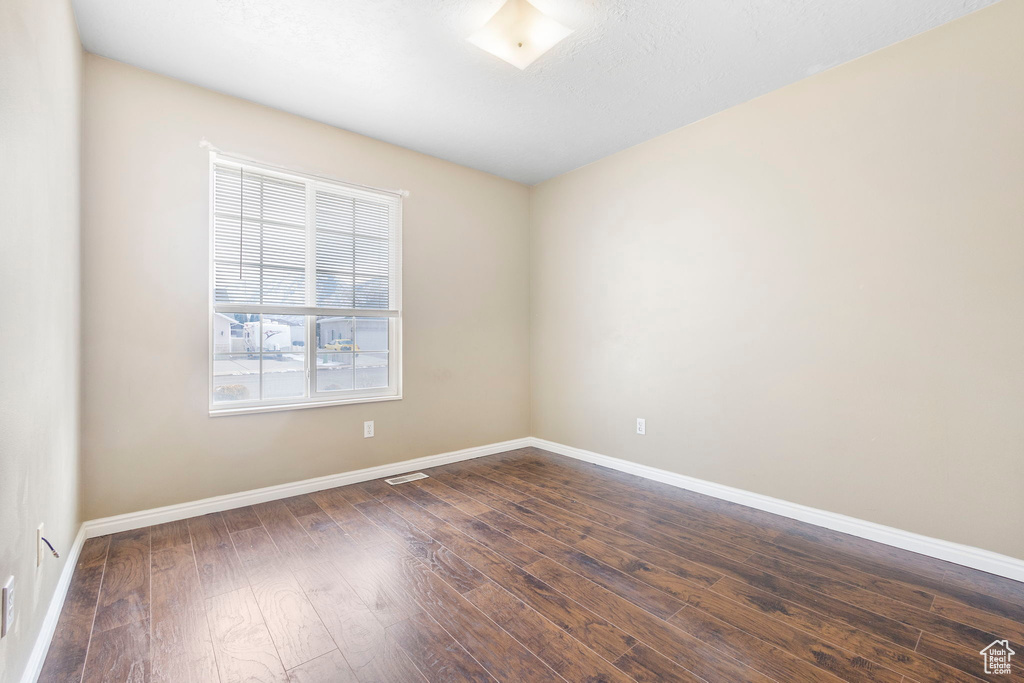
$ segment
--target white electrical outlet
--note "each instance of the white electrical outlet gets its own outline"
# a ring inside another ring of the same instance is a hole
[[[36,542],[36,566],[39,567],[42,565],[44,557],[44,545],[43,541],[44,533],[44,524],[42,523],[37,527]]]
[[[636,433],[639,435],[646,435],[646,422],[644,418],[637,418],[636,423]]]
[[[364,438],[370,438],[374,437],[375,433],[374,428],[374,421],[364,421]]]
[[[14,578],[12,575],[5,583],[2,588],[2,596],[0,596],[0,637],[5,637],[13,624],[14,616]]]

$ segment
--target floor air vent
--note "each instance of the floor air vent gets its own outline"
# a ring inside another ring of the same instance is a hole
[[[385,479],[386,483],[391,485],[395,485],[417,480],[427,478],[429,476],[421,472],[416,473],[388,479]]]

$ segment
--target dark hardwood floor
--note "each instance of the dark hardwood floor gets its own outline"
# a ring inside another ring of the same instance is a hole
[[[430,478],[396,486],[374,481],[89,540],[85,543],[40,681],[346,682],[467,681],[887,681],[1024,681],[1024,669],[1016,665],[1010,675],[985,675],[980,650],[996,639],[1007,639],[1024,662],[1024,584],[533,449],[525,449],[427,470]]]

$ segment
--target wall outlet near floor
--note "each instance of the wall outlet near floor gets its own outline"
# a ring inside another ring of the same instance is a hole
[[[0,593],[0,637],[5,637],[13,624],[14,616],[14,578],[12,575],[4,584]]]
[[[364,427],[363,432],[364,438],[370,438],[374,437],[375,433],[374,428],[374,421],[364,421]]]
[[[39,567],[42,565],[44,557],[44,544],[43,540],[44,534],[44,524],[42,523],[37,527],[36,542],[36,566]]]
[[[637,418],[636,423],[636,433],[639,435],[646,435],[646,422],[644,418]]]

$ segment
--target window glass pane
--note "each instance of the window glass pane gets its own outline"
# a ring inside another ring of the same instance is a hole
[[[215,215],[214,224],[216,246],[215,267],[215,300],[219,302],[256,303],[260,302],[259,223],[242,222],[239,218]]]
[[[383,238],[387,238],[389,226],[389,207],[385,204],[378,203],[363,199],[356,202],[354,206],[354,226],[357,233]]]
[[[317,305],[344,308],[353,307],[353,276],[351,272],[325,270],[318,267],[316,278],[316,287]]]
[[[386,284],[389,266],[389,245],[387,239],[381,239],[357,236],[354,241],[355,255],[355,270],[357,274],[361,274],[369,278],[381,278]]]
[[[326,306],[353,307],[354,232],[353,221],[353,200],[318,191],[316,198],[316,299],[318,305]]]
[[[357,353],[356,357],[355,378],[355,389],[384,388],[388,386],[388,353]]]
[[[354,199],[345,197],[321,190],[317,192],[315,205],[316,211],[316,223],[318,231],[346,232],[350,234],[354,231]]]
[[[353,389],[353,353],[322,353],[317,355],[316,372],[316,391],[321,392],[344,391]]]
[[[246,347],[245,333],[246,323],[255,322],[258,329],[259,316],[247,314],[230,314],[214,313],[212,329],[213,339],[213,350],[214,354],[239,353],[250,351]]]
[[[389,304],[390,243],[389,238],[391,208],[385,203],[379,203],[363,198],[356,199],[343,197],[318,189],[316,197],[316,300],[318,305],[341,307],[372,308],[387,308]]]
[[[258,355],[251,356],[247,355],[231,356],[218,355],[214,357],[213,370],[213,402],[218,403],[255,400],[260,398],[259,377],[259,360]]]
[[[264,221],[301,226],[305,224],[306,196],[305,183],[257,174],[245,173],[245,216],[261,216]]]
[[[305,298],[305,285],[304,274],[298,270],[287,268],[279,268],[266,264],[262,270],[263,294],[263,304],[303,305]]]
[[[354,346],[355,340],[354,319],[350,317],[324,316],[317,316],[317,347],[319,351],[351,352],[359,350]]]
[[[357,271],[355,279],[354,306],[356,308],[387,309],[389,305],[387,276],[370,276],[362,275]]]
[[[388,318],[357,318],[355,326],[355,338],[356,346],[355,351],[385,351],[389,350],[388,341]]]
[[[290,351],[303,351],[305,346],[305,316],[269,315],[263,315],[262,328],[259,332],[259,338],[262,343],[262,352],[267,353],[274,353]]]
[[[305,396],[305,371],[304,354],[300,353],[279,354],[275,353],[264,353],[262,366],[263,380],[263,399],[275,399],[301,397]]]

